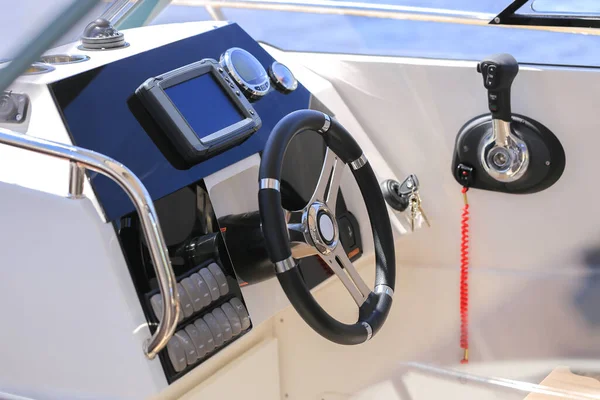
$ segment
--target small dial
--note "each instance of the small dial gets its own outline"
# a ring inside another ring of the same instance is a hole
[[[284,93],[288,93],[293,91],[298,87],[298,82],[293,74],[289,68],[283,64],[279,62],[275,61],[269,69],[268,73],[276,88]]]
[[[260,62],[251,54],[245,50],[240,48],[235,47],[227,50],[220,58],[220,62],[223,67],[229,74],[241,89],[246,96],[251,99],[256,99],[261,97],[268,93],[270,86],[269,76]]]

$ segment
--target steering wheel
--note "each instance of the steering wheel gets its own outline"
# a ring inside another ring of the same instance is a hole
[[[292,305],[309,326],[325,338],[339,344],[352,345],[365,342],[378,332],[385,321],[391,307],[395,280],[395,257],[393,236],[385,201],[374,173],[359,145],[341,124],[324,113],[312,110],[299,110],[286,115],[273,129],[262,155],[259,174],[259,205],[263,233],[270,260],[274,263],[278,280]],[[335,215],[337,196],[343,170],[346,164],[350,166],[367,208],[373,234],[376,262],[376,275],[374,291],[370,290],[349,259],[339,240],[339,230]],[[287,147],[294,137],[305,131],[318,131],[322,136],[327,146],[324,162],[316,188],[309,202],[303,209],[295,211],[284,211],[281,205],[280,180],[283,160]],[[296,259],[315,254],[322,258],[342,282],[359,307],[358,321],[353,324],[343,324],[324,311],[311,294],[300,273]]]

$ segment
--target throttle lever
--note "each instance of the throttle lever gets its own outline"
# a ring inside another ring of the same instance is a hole
[[[484,85],[488,92],[488,103],[489,109],[492,114],[493,119],[499,119],[505,121],[510,122],[512,113],[511,108],[511,87],[514,80],[519,71],[519,66],[515,58],[509,54],[496,54],[485,59],[478,64],[477,71],[482,74]]]
[[[560,178],[565,166],[565,156],[563,147],[556,135],[540,122],[524,115],[514,114],[511,105],[512,87],[520,68],[515,58],[507,54],[498,54],[485,58],[477,64],[477,70],[483,80],[489,113],[475,117],[464,124],[458,133],[455,144],[452,165],[452,173],[457,182],[464,187],[510,193],[535,193],[550,187]],[[519,81],[523,85],[528,83]]]
[[[512,131],[511,124],[512,119],[511,100],[511,86],[519,70],[518,64],[514,57],[508,54],[496,54],[485,59],[478,64],[477,71],[482,74],[484,86],[488,92],[488,106],[492,116],[492,130],[481,142],[479,148],[480,160],[487,174],[499,182],[507,183],[519,180],[526,173],[529,163],[529,153],[526,143],[516,134]]]

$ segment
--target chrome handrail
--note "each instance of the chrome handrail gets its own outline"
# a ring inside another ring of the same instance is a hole
[[[99,153],[78,147],[54,142],[17,133],[4,129],[0,129],[0,143],[70,161],[69,198],[78,199],[83,197],[83,191],[86,169],[102,174],[114,181],[125,191],[133,203],[140,218],[142,228],[150,253],[156,274],[163,303],[163,315],[154,334],[144,342],[144,352],[149,359],[153,359],[166,345],[175,332],[180,310],[180,305],[176,287],[176,279],[170,261],[166,244],[159,224],[158,217],[151,198],[143,184],[131,170],[115,160]]]

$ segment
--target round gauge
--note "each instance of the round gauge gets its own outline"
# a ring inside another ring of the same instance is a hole
[[[297,88],[298,82],[293,74],[289,68],[283,64],[279,62],[275,61],[269,69],[268,73],[276,88],[286,93],[292,92]]]
[[[269,76],[260,62],[250,53],[240,48],[235,47],[227,50],[221,57],[220,62],[223,67],[235,81],[247,97],[254,98],[262,97],[269,91],[270,85]]]

